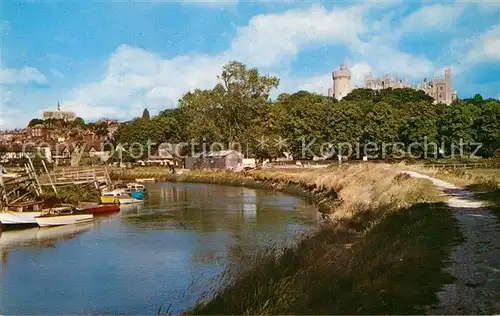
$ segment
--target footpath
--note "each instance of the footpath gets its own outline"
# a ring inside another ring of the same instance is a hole
[[[412,171],[403,171],[411,177],[429,179],[447,198],[447,205],[453,209],[454,215],[459,222],[460,228],[465,240],[453,249],[450,259],[450,263],[446,271],[456,278],[454,283],[446,285],[438,295],[440,303],[436,306],[431,307],[428,313],[433,314],[500,314],[500,224],[497,218],[487,209],[482,207],[482,203],[475,200],[470,192],[451,183]]]

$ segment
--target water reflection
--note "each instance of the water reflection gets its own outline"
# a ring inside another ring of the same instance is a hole
[[[191,184],[156,183],[148,185],[147,197],[143,204],[121,206],[120,213],[107,217],[97,218],[93,222],[83,226],[64,226],[59,228],[39,229],[1,233],[0,238],[0,250],[9,258],[1,262],[0,291],[0,314],[118,314],[154,314],[159,307],[172,305],[172,310],[182,310],[194,302],[199,294],[208,287],[212,278],[224,270],[229,263],[238,261],[241,256],[270,243],[286,241],[301,232],[316,227],[318,216],[316,210],[299,199],[274,192],[237,187]],[[29,303],[25,304],[27,297],[37,297]]]
[[[18,230],[0,231],[0,253],[2,262],[2,266],[7,263],[9,251],[11,249],[22,247],[36,249],[37,251],[43,248],[54,248],[58,242],[61,242],[72,238],[79,234],[89,230],[93,226],[93,222],[75,225],[71,225],[52,227],[40,227]]]

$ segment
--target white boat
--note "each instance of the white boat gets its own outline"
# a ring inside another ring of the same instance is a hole
[[[35,218],[41,214],[42,206],[44,201],[33,201],[31,202],[25,202],[7,206],[0,212],[0,223],[3,225],[20,225],[35,224],[37,223]]]
[[[0,212],[0,223],[3,225],[15,225],[32,224],[36,224],[36,217],[40,215],[42,213],[40,212],[21,212],[7,211],[3,211],[5,212]]]
[[[140,179],[135,179],[136,183],[154,182],[156,181],[155,178],[138,178]]]
[[[126,194],[127,195],[123,194],[117,196],[120,205],[121,204],[133,204],[140,203],[143,201],[131,197],[130,195]]]
[[[56,207],[48,210],[44,210],[40,216],[36,217],[36,221],[40,227],[53,226],[68,225],[88,222],[93,220],[93,214],[88,214],[83,211],[78,211],[74,208],[69,206],[65,206],[61,207]]]

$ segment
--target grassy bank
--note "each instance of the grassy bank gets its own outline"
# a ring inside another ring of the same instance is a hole
[[[344,314],[423,313],[426,307],[437,302],[436,294],[442,285],[452,281],[451,277],[442,271],[451,247],[459,241],[460,235],[455,221],[449,208],[441,201],[438,193],[429,182],[396,174],[375,165],[344,167],[314,171],[255,171],[244,174],[208,173],[194,173],[177,176],[175,180],[254,185],[263,183],[279,190],[297,187],[306,192],[328,212],[333,220],[324,225],[319,231],[304,238],[295,248],[285,249],[269,248],[260,253],[245,257],[241,263],[230,268],[225,275],[226,285],[222,291],[207,294],[188,314]]]
[[[241,173],[211,172],[189,172],[178,175],[158,174],[146,169],[129,170],[123,178],[166,178],[170,181],[201,182],[219,184],[242,185],[259,188],[267,188],[305,196],[317,205],[320,211],[328,215],[331,220],[326,222],[318,232],[305,236],[295,248],[284,249],[271,246],[258,253],[246,255],[239,264],[229,267],[221,280],[224,284],[223,290],[214,293],[209,291],[188,313],[195,314],[351,314],[424,313],[427,306],[437,303],[436,294],[444,284],[452,281],[451,276],[443,272],[450,250],[460,239],[458,227],[450,209],[443,203],[439,194],[430,182],[395,173],[375,164],[338,167],[320,170],[266,170]]]

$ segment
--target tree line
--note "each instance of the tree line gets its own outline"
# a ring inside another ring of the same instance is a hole
[[[334,98],[304,91],[299,91],[293,94],[282,93],[274,100],[269,99],[271,92],[279,86],[278,77],[260,74],[256,68],[248,68],[242,63],[233,61],[225,65],[218,77],[219,82],[214,88],[205,90],[197,89],[183,95],[175,109],[168,109],[151,118],[146,110],[142,117],[121,124],[114,135],[114,143],[138,143],[146,145],[148,141],[157,144],[165,142],[172,143],[195,141],[199,143],[237,143],[244,144],[243,152],[251,157],[272,159],[282,156],[284,150],[299,158],[303,153],[304,144],[310,144],[311,151],[316,153],[324,143],[338,144],[343,143],[393,143],[400,142],[405,144],[426,142],[444,145],[445,150],[436,154],[443,155],[451,151],[449,144],[465,143],[464,152],[474,151],[471,143],[483,143],[476,155],[491,156],[500,148],[500,101],[495,99],[483,99],[479,94],[471,99],[457,100],[449,106],[442,104],[433,104],[433,98],[421,91],[408,88],[376,90],[366,89],[355,89],[339,102]]]

